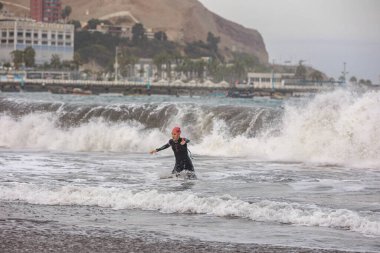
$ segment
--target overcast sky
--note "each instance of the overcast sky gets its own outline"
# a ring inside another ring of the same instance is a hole
[[[282,63],[289,61],[296,65],[299,60],[306,60],[305,64],[318,68],[330,76],[338,79],[343,69],[343,62],[347,63],[348,78],[355,75],[358,79],[370,79],[374,83],[380,84],[380,0],[200,0],[208,9],[230,20],[249,28],[253,28],[259,31],[263,36],[271,62]]]

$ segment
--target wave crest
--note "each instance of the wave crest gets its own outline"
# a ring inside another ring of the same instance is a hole
[[[328,227],[353,231],[368,235],[376,236],[380,236],[380,223],[361,216],[356,212],[344,209],[336,209],[323,208],[313,205],[304,205],[296,203],[291,203],[271,201],[266,200],[255,203],[251,203],[228,196],[220,197],[202,197],[189,192],[161,193],[155,190],[140,191],[136,192],[129,190],[114,188],[92,187],[66,186],[56,189],[47,189],[40,186],[28,184],[14,183],[7,186],[0,186],[0,199],[15,201],[25,201],[32,204],[59,205],[83,205],[107,207],[117,209],[129,209],[156,210],[165,213],[182,213],[209,214],[224,217],[230,216],[249,219],[255,221],[266,221],[299,225]]]

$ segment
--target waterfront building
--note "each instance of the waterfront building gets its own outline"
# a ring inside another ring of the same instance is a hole
[[[48,22],[53,23],[58,22],[61,18],[61,14],[62,8],[61,10],[62,3],[61,5],[61,0],[30,0],[30,14],[32,19],[38,22]]]
[[[69,24],[62,24],[50,23],[36,22],[30,19],[16,19],[7,18],[3,19],[0,19],[0,62],[11,62],[11,52],[15,50],[23,50],[27,47],[31,46],[36,52],[35,60],[36,64],[42,64],[46,62],[50,62],[52,55],[55,54],[59,56],[61,60],[65,60],[69,61],[73,60],[74,50],[74,26]]]
[[[255,88],[267,88],[280,87],[284,86],[285,80],[292,79],[294,78],[294,74],[290,73],[248,73],[248,84],[253,86]]]
[[[144,79],[150,79],[159,80],[163,79],[167,80],[172,79],[178,79],[179,77],[178,78],[179,72],[178,74],[176,70],[177,68],[177,64],[173,63],[169,64],[171,65],[166,64],[162,64],[160,70],[157,67],[154,63],[153,59],[147,58],[141,58],[133,67],[133,73],[130,73],[132,76],[137,77]]]

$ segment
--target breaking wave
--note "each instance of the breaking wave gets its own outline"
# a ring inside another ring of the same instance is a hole
[[[118,209],[131,209],[156,210],[165,213],[177,213],[208,214],[223,217],[235,217],[248,219],[261,222],[274,222],[307,226],[318,226],[355,231],[370,236],[380,236],[380,223],[376,221],[372,221],[368,218],[362,216],[357,212],[345,209],[332,209],[319,207],[315,205],[311,205],[264,200],[257,202],[249,202],[228,196],[211,196],[213,197],[200,196],[189,192],[161,193],[155,190],[140,191],[136,192],[129,190],[114,188],[74,186],[65,186],[55,189],[51,189],[36,185],[19,183],[14,183],[0,186],[0,199],[14,201],[24,201],[33,204],[56,205],[80,205],[97,206]]]
[[[65,103],[28,102],[5,98],[0,98],[0,146],[14,148],[31,148],[74,151],[100,151],[145,152],[166,142],[170,135],[170,129],[176,125],[182,126],[184,136],[191,139],[192,152],[199,155],[230,156],[249,156],[260,159],[316,162],[376,167],[380,165],[380,143],[377,138],[380,134],[380,92],[370,92],[358,95],[346,90],[338,90],[331,93],[321,94],[310,100],[296,103],[287,103],[281,108],[208,105],[165,103],[106,105],[96,105]]]

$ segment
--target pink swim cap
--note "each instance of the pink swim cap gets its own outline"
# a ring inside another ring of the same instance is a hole
[[[180,127],[175,127],[172,129],[172,133],[176,133],[180,134],[181,132],[181,131]]]

